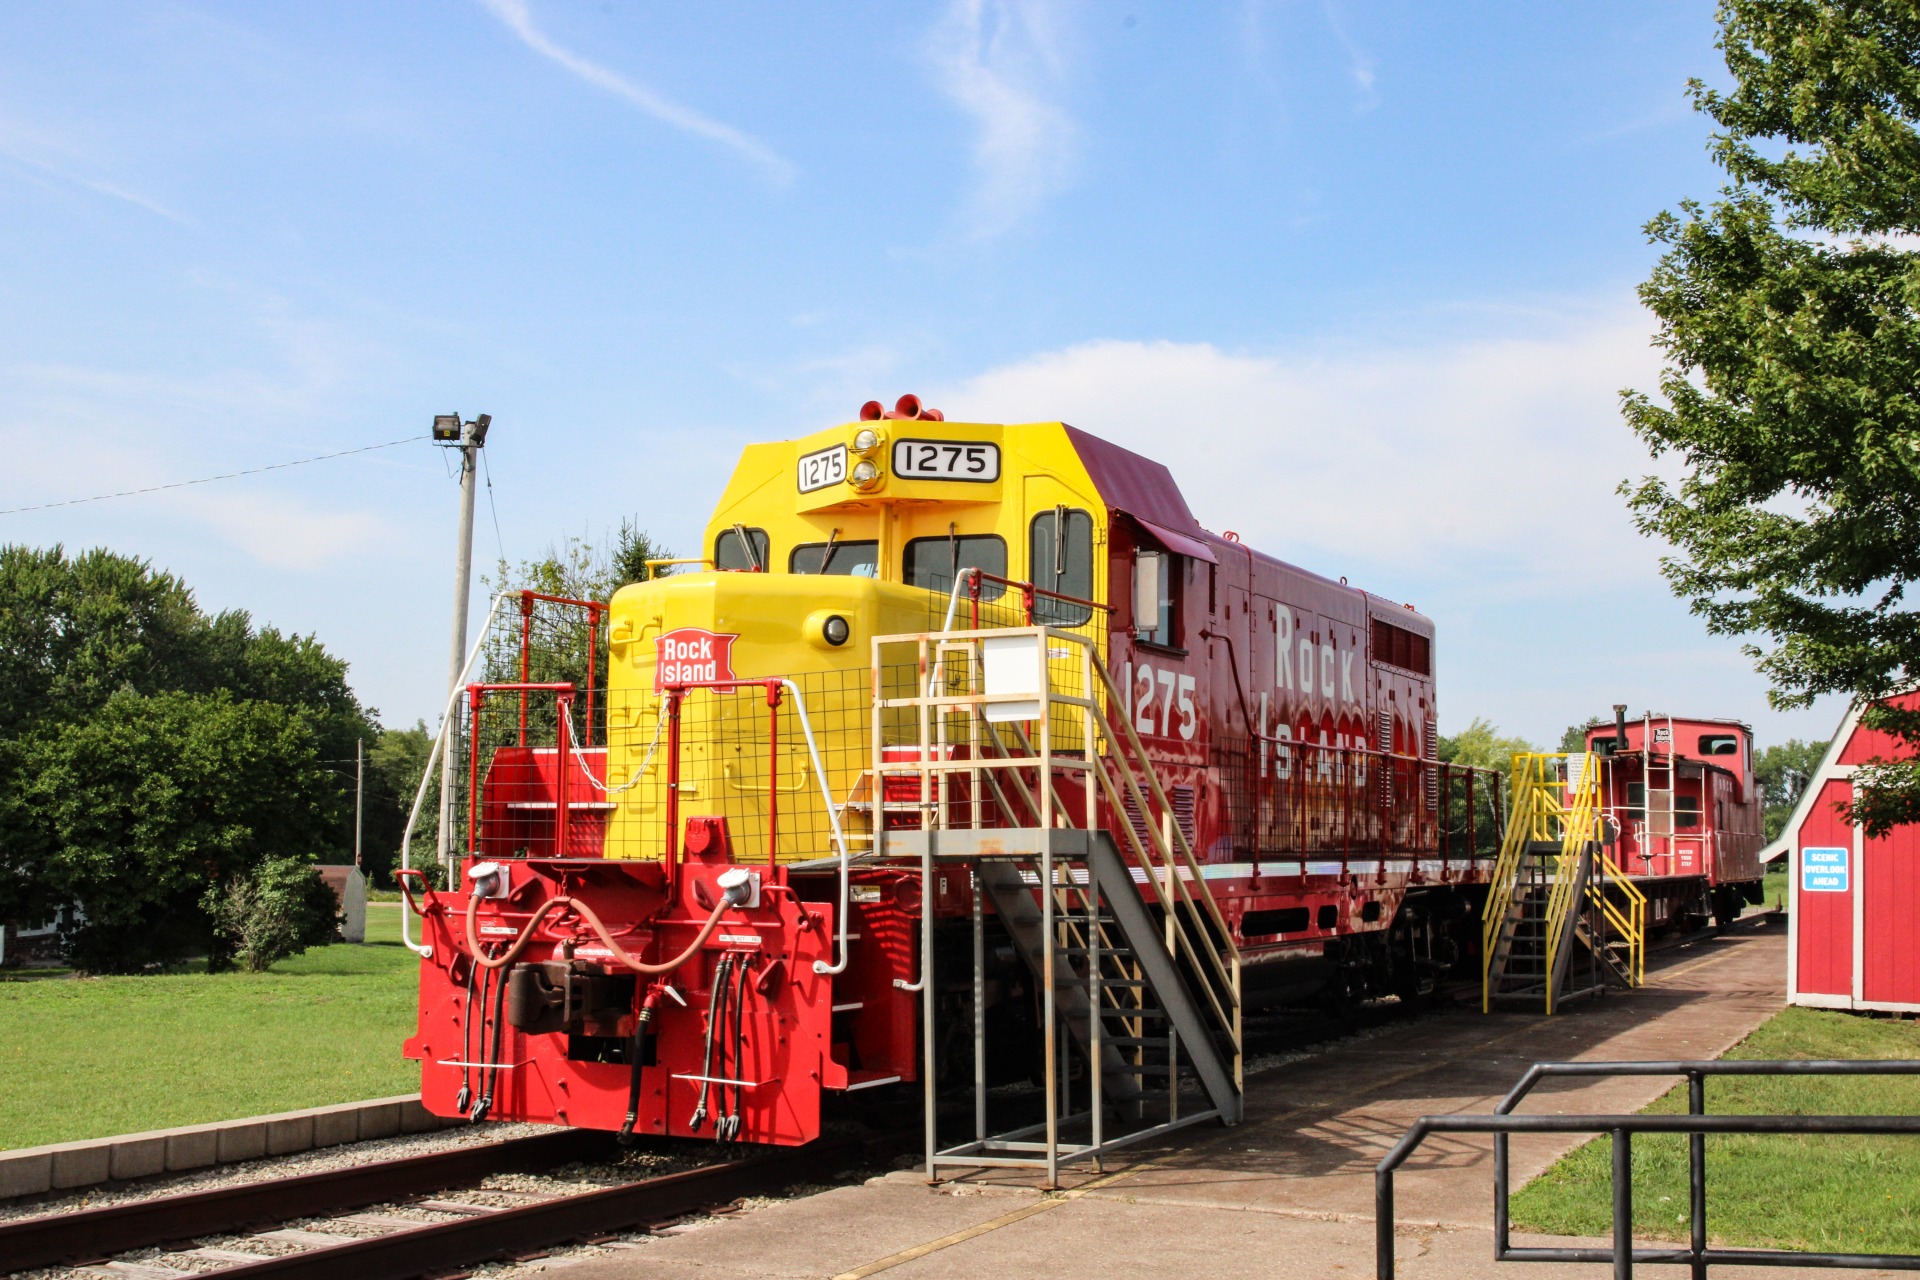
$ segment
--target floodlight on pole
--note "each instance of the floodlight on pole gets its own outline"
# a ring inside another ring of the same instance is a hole
[[[461,450],[461,500],[457,549],[449,693],[457,682],[464,664],[469,610],[476,463],[492,420],[486,413],[464,423],[457,413],[434,415],[432,437],[436,444]],[[442,776],[438,855],[451,877],[458,872],[452,846],[455,740],[458,730],[458,716],[442,729]]]

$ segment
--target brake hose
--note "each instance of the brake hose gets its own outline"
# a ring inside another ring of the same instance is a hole
[[[492,974],[494,994],[492,1017],[492,1045],[481,1068],[482,1094],[472,1113],[471,1120],[476,1123],[484,1119],[492,1108],[494,1088],[497,1083],[501,1056],[504,1050],[504,1006],[507,987],[507,973]],[[483,1042],[485,1037],[485,1028],[483,1024]]]
[[[617,943],[600,919],[586,903],[572,897],[557,896],[542,903],[516,938],[499,956],[488,958],[482,951],[477,932],[477,910],[480,894],[470,895],[466,913],[466,942],[476,963],[486,969],[498,969],[512,964],[532,941],[536,929],[554,909],[564,907],[577,913],[619,962],[638,973],[655,976],[671,973],[691,958],[705,945],[729,907],[745,904],[750,890],[743,884],[726,888],[694,939],[679,955],[668,961],[656,964],[644,962],[629,953]]]
[[[735,971],[735,990],[731,1009],[732,1027],[732,1066],[730,1071],[722,1073],[723,1077],[730,1075],[736,1082],[744,1079],[744,1044],[743,1015],[750,973],[749,957],[740,956]],[[733,1093],[732,1106],[727,1112],[725,1141],[737,1141],[741,1127],[743,1104],[743,1084],[737,1083],[731,1086]]]
[[[700,1086],[695,1110],[689,1122],[689,1132],[698,1132],[704,1123],[707,1115],[709,1094],[714,1075],[715,1047],[726,1006],[726,982],[731,972],[733,954],[729,952],[722,955],[717,964],[709,996],[709,1002]],[[721,1097],[724,1105],[724,1088]]]
[[[466,1114],[472,1101],[471,1074],[472,1049],[471,1045],[474,984],[475,974],[480,972],[479,966],[470,964],[465,985],[465,1001],[461,1017],[463,1034],[461,1057],[462,1083],[456,1098],[456,1111],[461,1114]]]
[[[634,1140],[634,1130],[638,1117],[646,1041],[657,998],[657,991],[644,1001],[638,1014],[630,1048],[630,1071],[628,1107],[623,1123],[617,1135],[617,1140],[621,1146],[630,1146]]]

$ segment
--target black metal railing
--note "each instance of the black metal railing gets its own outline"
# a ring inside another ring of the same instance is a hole
[[[1792,1266],[1849,1269],[1920,1270],[1920,1256],[1709,1248],[1706,1235],[1707,1207],[1704,1142],[1707,1134],[1795,1134],[1920,1135],[1920,1116],[1706,1114],[1705,1077],[1712,1075],[1777,1076],[1802,1075],[1920,1075],[1920,1061],[1754,1061],[1559,1062],[1534,1064],[1490,1115],[1423,1116],[1376,1167],[1376,1264],[1379,1280],[1393,1280],[1395,1273],[1394,1173],[1431,1134],[1442,1133],[1488,1133],[1494,1135],[1494,1244],[1496,1262],[1612,1263],[1615,1280],[1630,1279],[1638,1262],[1689,1266],[1694,1280],[1704,1280],[1711,1265]],[[1612,1140],[1612,1244],[1610,1248],[1514,1248],[1510,1243],[1509,1192],[1509,1141],[1513,1133],[1608,1134]],[[1636,1248],[1633,1241],[1631,1156],[1633,1134],[1689,1134],[1690,1233],[1687,1247]],[[1516,1115],[1511,1113],[1539,1081],[1550,1076],[1685,1076],[1688,1082],[1688,1114],[1630,1114]]]

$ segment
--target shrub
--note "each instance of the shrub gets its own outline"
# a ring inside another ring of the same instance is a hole
[[[279,961],[335,939],[337,925],[337,903],[334,893],[322,880],[313,864],[299,857],[270,858],[230,885],[214,910],[216,929],[240,966],[251,972],[264,971]]]

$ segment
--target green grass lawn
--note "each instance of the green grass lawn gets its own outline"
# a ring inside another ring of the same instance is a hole
[[[1771,1247],[1856,1252],[1920,1253],[1920,1139],[1892,1137],[1724,1135],[1707,1138],[1708,1228],[1711,1241],[1732,1247]],[[1920,1083],[1911,1077],[1708,1078],[1707,1111],[1776,1114],[1920,1114]],[[1749,1059],[1920,1058],[1920,1023],[1797,1008],[1783,1010],[1725,1056]],[[1610,1234],[1610,1139],[1600,1138],[1569,1154],[1513,1198],[1515,1227],[1550,1234],[1601,1236]],[[1687,1234],[1687,1141],[1684,1135],[1639,1135],[1633,1141],[1634,1230],[1641,1238],[1684,1240]],[[1647,1108],[1656,1114],[1686,1112],[1684,1083]]]
[[[55,977],[0,980],[0,1149],[183,1125],[412,1092],[418,1087],[418,1065],[399,1056],[401,1044],[416,1022],[417,958],[398,943],[399,905],[373,902],[368,909],[368,944],[319,947],[260,974],[194,974],[86,979]]]
[[[1763,903],[1758,907],[1751,907],[1747,910],[1772,910],[1777,904],[1782,908],[1786,907],[1788,882],[1788,858],[1783,857],[1767,865],[1763,878]]]

